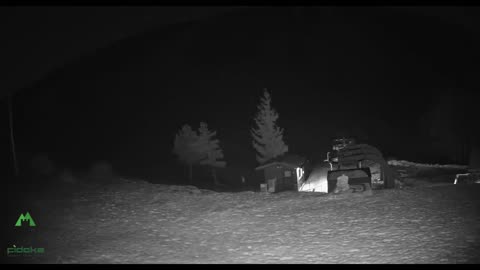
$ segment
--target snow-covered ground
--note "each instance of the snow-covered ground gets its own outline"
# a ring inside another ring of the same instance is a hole
[[[468,166],[463,165],[445,164],[447,165],[433,164],[425,164],[402,160],[391,160],[387,163],[392,166],[413,167],[411,166],[418,167],[438,168],[445,169],[467,169]]]
[[[478,214],[480,186],[455,185],[404,190],[378,190],[371,194],[337,194],[328,195],[309,192],[283,192],[272,194],[264,192],[241,192],[233,193],[202,190],[189,186],[171,186],[124,179],[115,184],[81,187],[74,185],[64,190],[56,187],[41,196],[34,192],[35,199],[29,200],[28,209],[39,226],[33,239],[29,231],[16,229],[11,225],[6,235],[7,243],[26,246],[43,247],[46,252],[40,256],[20,256],[4,257],[8,263],[135,263],[202,263],[223,264],[250,263],[260,264],[281,263],[333,264],[400,263],[480,263],[478,252],[480,245]],[[12,203],[12,213],[7,220],[13,224],[24,207]]]
[[[480,183],[480,175],[477,173],[467,173],[468,166],[463,165],[449,164],[444,165],[436,164],[426,164],[418,163],[402,160],[392,160],[387,163],[391,166],[400,167],[406,169],[416,171],[434,171],[437,169],[444,172],[449,171],[455,172],[455,177],[452,177],[452,183],[457,184],[463,182]],[[411,172],[404,172],[400,174],[404,177],[409,177],[414,178],[419,173]],[[461,173],[457,170],[465,170],[465,172]]]

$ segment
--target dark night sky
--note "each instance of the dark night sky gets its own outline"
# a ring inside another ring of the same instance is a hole
[[[452,106],[473,100],[473,90],[478,89],[477,68],[473,64],[478,58],[478,33],[473,24],[466,27],[449,21],[392,8],[283,8],[241,9],[232,13],[169,25],[157,24],[146,32],[131,36],[61,65],[33,85],[15,92],[15,125],[19,150],[25,158],[29,152],[44,151],[66,166],[81,166],[95,159],[108,159],[117,167],[130,167],[130,172],[157,175],[175,161],[171,152],[175,132],[185,123],[198,127],[200,121],[205,121],[216,130],[224,148],[227,162],[235,167],[252,168],[256,163],[249,132],[260,95],[265,87],[273,92],[273,106],[280,114],[279,125],[285,129],[285,140],[291,152],[317,158],[324,156],[329,147],[329,138],[340,132],[363,134],[367,142],[379,147],[386,154],[415,159],[415,148],[420,144],[419,116],[429,111],[443,94],[453,90]],[[67,42],[59,35],[58,42]],[[100,32],[91,39],[98,38]]]

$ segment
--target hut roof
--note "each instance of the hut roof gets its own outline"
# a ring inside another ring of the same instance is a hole
[[[260,170],[271,166],[278,165],[282,165],[290,168],[294,168],[301,167],[307,160],[307,159],[298,155],[283,155],[285,156],[278,157],[269,161],[269,162],[255,168],[255,170]]]

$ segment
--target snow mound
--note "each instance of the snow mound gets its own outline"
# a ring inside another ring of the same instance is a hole
[[[418,163],[402,160],[391,160],[387,162],[389,163],[388,164],[392,166],[414,167],[424,167],[433,168],[452,169],[467,169],[468,166],[462,165],[448,164],[444,165],[436,164],[426,164]]]

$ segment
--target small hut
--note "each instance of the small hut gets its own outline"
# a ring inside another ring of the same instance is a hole
[[[305,176],[305,166],[307,162],[307,159],[297,155],[287,155],[272,160],[267,163],[255,168],[256,171],[263,170],[264,177],[264,181],[261,185],[261,190],[271,192],[277,192],[289,190],[293,190],[298,191],[298,187],[303,183]]]

